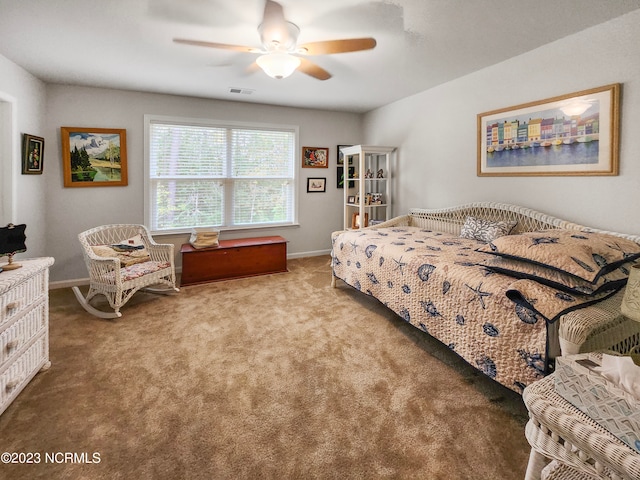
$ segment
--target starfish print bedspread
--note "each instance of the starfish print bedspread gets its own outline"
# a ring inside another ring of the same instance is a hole
[[[472,365],[503,385],[520,393],[528,385],[547,373],[548,328],[555,328],[558,315],[580,305],[581,301],[529,280],[524,280],[493,272],[482,265],[487,259],[487,254],[475,250],[485,244],[475,240],[413,227],[396,227],[335,232],[332,236],[332,267],[335,276],[363,293],[373,296],[406,321],[441,341]],[[515,292],[526,301],[518,303],[507,297],[506,291]]]

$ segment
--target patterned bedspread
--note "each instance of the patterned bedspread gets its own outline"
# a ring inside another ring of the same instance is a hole
[[[507,387],[521,393],[525,386],[545,375],[547,360],[547,330],[562,313],[576,307],[576,300],[551,288],[530,281],[492,272],[482,266],[489,256],[475,250],[485,244],[479,241],[413,227],[396,227],[336,232],[333,236],[332,262],[335,276],[360,291],[376,298],[406,321],[426,332],[447,345],[469,363]],[[523,298],[525,302],[514,302],[505,295],[508,290]],[[536,305],[535,310],[526,306]]]

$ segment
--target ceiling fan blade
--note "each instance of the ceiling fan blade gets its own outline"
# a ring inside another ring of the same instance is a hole
[[[175,38],[173,41],[176,43],[199,46],[222,49],[244,52],[257,53],[262,50],[252,47],[244,46],[202,41],[185,39]]]
[[[327,80],[333,76],[321,67],[305,58],[299,57],[301,61],[300,66],[296,69],[299,71],[315,78],[319,80]]]
[[[266,0],[262,24],[282,24],[286,21],[284,15],[284,11],[282,5],[274,1],[270,0]]]
[[[352,52],[373,49],[377,44],[376,39],[369,37],[365,38],[347,39],[313,42],[304,44],[299,46],[297,50],[304,50],[300,52],[309,55],[317,55],[341,53]]]

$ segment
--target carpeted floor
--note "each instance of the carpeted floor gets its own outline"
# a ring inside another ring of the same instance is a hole
[[[40,464],[0,466],[0,479],[425,479],[467,479],[514,480],[524,478],[529,448],[523,433],[527,415],[520,396],[485,377],[438,342],[403,321],[376,301],[339,282],[337,290],[330,287],[329,256],[290,260],[288,273],[182,288],[179,294],[163,297],[139,292],[123,309],[123,318],[102,321],[84,312],[69,289],[53,290],[50,296],[50,371],[39,373],[0,418],[0,452],[39,452]]]

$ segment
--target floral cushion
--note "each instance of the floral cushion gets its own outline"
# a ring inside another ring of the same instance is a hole
[[[147,261],[147,262],[135,264],[121,269],[120,271],[122,280],[123,282],[133,280],[148,274],[154,273],[160,270],[170,267],[170,262],[165,262]]]
[[[468,216],[465,221],[462,227],[460,236],[463,238],[474,239],[488,243],[504,235],[509,235],[512,229],[516,226],[517,222],[494,221],[477,218],[472,216]]]

